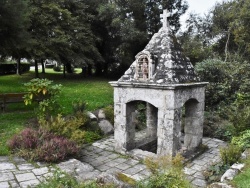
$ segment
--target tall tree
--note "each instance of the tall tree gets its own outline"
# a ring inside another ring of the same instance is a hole
[[[35,48],[29,49],[34,58],[47,58],[54,59],[61,62],[66,65],[74,64],[80,66],[83,64],[93,62],[93,60],[101,57],[98,51],[95,46],[95,40],[90,28],[89,17],[85,10],[87,8],[83,2],[75,0],[71,1],[67,0],[55,0],[51,1],[47,0],[33,0],[30,5],[31,13],[31,25],[30,30]]]

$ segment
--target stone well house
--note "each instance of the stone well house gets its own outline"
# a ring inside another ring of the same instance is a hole
[[[114,99],[115,127],[114,136],[116,143],[115,149],[119,152],[128,151],[154,141],[156,142],[157,149],[156,151],[157,155],[169,155],[174,156],[180,149],[184,148],[188,150],[198,147],[202,143],[203,131],[203,119],[206,82],[200,82],[194,71],[192,64],[182,53],[181,49],[175,37],[171,35],[166,23],[152,38],[144,50],[140,52],[136,55],[135,60],[130,67],[121,78],[117,81],[109,83],[114,87]],[[136,101],[142,101],[146,102],[147,126],[146,131],[146,135],[139,141],[135,139],[135,127],[133,119],[133,114],[136,109]],[[181,128],[182,120],[184,125],[184,141],[182,144],[182,137]],[[182,118],[182,114],[185,114],[185,118]]]

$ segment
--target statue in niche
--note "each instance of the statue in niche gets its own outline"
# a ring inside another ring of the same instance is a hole
[[[136,68],[136,78],[137,80],[141,80],[146,81],[149,77],[149,65],[148,61],[149,62],[147,57],[142,57],[138,59],[138,62]]]
[[[143,58],[142,69],[143,76],[143,80],[144,80],[148,79],[148,62],[147,58]]]

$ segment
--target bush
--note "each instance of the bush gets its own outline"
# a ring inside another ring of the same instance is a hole
[[[216,163],[218,164],[211,165],[207,170],[203,172],[203,174],[205,178],[208,183],[217,182],[219,182],[221,177],[226,171],[231,166],[227,165],[226,165],[222,163]]]
[[[226,148],[224,148],[220,149],[220,156],[222,160],[223,164],[224,165],[228,165],[230,166],[235,163],[238,162],[241,156],[242,150],[242,148],[238,146],[234,145],[230,144],[232,145],[230,145]]]
[[[237,93],[237,98],[233,105],[231,107],[229,112],[230,116],[230,120],[233,124],[235,128],[235,133],[236,136],[240,134],[244,131],[250,129],[250,95],[248,94]]]
[[[9,74],[16,74],[17,68],[17,63],[13,61],[14,62],[12,62],[5,64],[0,64],[0,75]],[[29,71],[30,69],[30,64],[24,63],[26,64],[21,63],[20,66],[20,73],[24,73]]]
[[[166,156],[160,157],[159,158],[155,160],[151,159],[147,159],[146,158],[145,163],[148,169],[152,172],[152,177],[151,175],[149,179],[139,182],[137,186],[137,187],[142,188],[146,187],[149,188],[173,187],[183,188],[187,188],[192,187],[190,183],[186,180],[182,170],[183,164],[183,157],[179,154],[174,157],[174,158]]]
[[[250,69],[250,65],[246,62],[224,62],[220,60],[216,59],[209,59],[195,65],[195,69],[197,73],[200,77],[201,81],[205,81],[209,82],[209,83],[206,89],[206,110],[218,109],[219,105],[223,102],[228,105],[234,102],[236,98],[235,93],[240,92],[238,91],[245,93],[249,93]]]
[[[37,78],[33,79],[29,82],[24,84],[27,89],[28,93],[24,97],[25,106],[31,104],[34,100],[38,100],[42,99],[42,100],[39,104],[38,108],[36,109],[37,115],[39,120],[43,119],[47,116],[52,114],[56,114],[60,110],[60,106],[58,100],[59,95],[61,91],[61,85],[52,85],[53,81],[51,81],[47,79],[42,79]]]
[[[61,72],[61,66],[58,66],[54,65],[53,70],[56,72]]]
[[[244,149],[249,148],[250,148],[250,130],[245,130],[247,131],[242,132],[240,136],[236,136],[232,138],[232,144],[236,145]]]
[[[95,181],[88,181],[80,183],[73,177],[70,175],[59,170],[56,170],[53,174],[53,176],[47,179],[40,184],[35,187],[40,188],[113,188],[117,187],[111,184],[107,184],[99,183]]]
[[[57,117],[50,116],[52,117],[48,120],[41,120],[40,122],[40,126],[44,129],[57,135],[63,136],[70,139],[75,141],[79,143],[83,143],[84,141],[85,135],[85,131],[81,129],[84,125],[88,124],[90,120],[86,113],[77,113],[76,116],[72,116],[65,118],[60,114],[57,115]]]
[[[8,147],[14,152],[15,152],[22,157],[26,158],[25,159],[42,161],[49,162],[56,162],[64,160],[68,158],[69,157],[78,155],[79,151],[79,148],[76,143],[67,139],[53,134],[41,129],[37,130],[36,130],[29,128],[25,129],[21,132],[13,137],[8,143]]]

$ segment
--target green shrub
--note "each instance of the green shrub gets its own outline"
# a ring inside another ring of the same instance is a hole
[[[54,65],[53,70],[56,72],[61,72],[61,66],[58,66]]]
[[[225,103],[226,105],[231,104],[235,101],[236,97],[235,93],[240,92],[245,93],[249,93],[250,73],[250,68],[249,63],[245,62],[226,62],[216,59],[208,59],[204,61],[196,64],[195,69],[197,73],[201,79],[201,81],[205,81],[209,82],[209,83],[206,89],[206,110],[218,109],[221,103]]]
[[[99,183],[95,181],[88,181],[80,183],[73,177],[70,175],[59,170],[56,170],[53,174],[53,176],[43,181],[43,182],[36,186],[38,188],[115,188],[115,186],[111,184],[107,184]]]
[[[239,161],[240,157],[241,157],[242,149],[242,148],[236,145],[234,145],[230,144],[228,147],[220,149],[220,156],[222,160],[224,166],[225,165],[231,165]]]
[[[29,105],[30,104],[34,101],[42,99],[42,100],[43,101],[39,102],[39,106],[36,110],[37,114],[39,120],[44,118],[49,115],[53,114],[57,114],[60,109],[60,106],[58,100],[59,95],[61,91],[61,85],[52,85],[53,81],[51,81],[47,79],[42,79],[37,78],[33,79],[29,82],[24,84],[24,85],[27,89],[28,93],[24,97],[24,101],[25,105]]]
[[[113,125],[114,125],[114,110],[113,106],[109,105],[111,106],[108,106],[103,109],[107,120]]]
[[[152,173],[152,175],[149,179],[139,182],[136,187],[141,188],[147,187],[148,188],[153,188],[170,187],[187,188],[192,187],[190,183],[186,180],[182,170],[183,164],[183,157],[179,154],[174,157],[174,158],[166,156],[160,157],[156,159],[151,159],[149,158],[144,161],[147,167]]]
[[[231,106],[230,111],[227,112],[230,114],[230,120],[233,124],[235,128],[235,134],[236,136],[240,134],[244,131],[250,129],[250,95],[248,94],[237,93],[237,98],[233,105]]]
[[[242,132],[240,136],[236,136],[232,138],[232,144],[236,145],[244,149],[249,148],[250,148],[250,130],[245,130],[247,131]]]
[[[159,174],[150,176],[150,178],[144,181],[139,182],[136,187],[141,188],[169,188],[190,188],[192,187],[188,180],[185,179],[185,177],[181,171],[177,171],[173,169],[171,169],[169,170]]]
[[[60,114],[57,115],[57,117],[50,116],[52,117],[48,120],[44,120],[46,119],[40,121],[40,125],[42,128],[54,133],[57,135],[64,136],[79,143],[83,143],[84,141],[85,135],[85,131],[81,129],[85,126],[84,125],[88,124],[90,120],[88,116],[84,113],[78,112],[75,116],[71,116],[67,118],[65,118]]]

